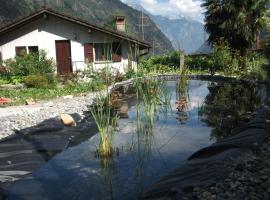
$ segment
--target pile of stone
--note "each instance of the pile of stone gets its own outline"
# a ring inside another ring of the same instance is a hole
[[[56,118],[63,118],[59,115],[63,114],[72,114],[76,113],[77,117],[76,121],[80,122],[80,119],[83,119],[89,115],[89,111],[88,106],[92,104],[94,98],[96,94],[92,93],[91,94],[80,96],[69,96],[63,97],[49,101],[45,102],[38,102],[32,103],[28,102],[28,105],[7,107],[5,108],[0,108],[0,139],[4,138],[8,136],[13,135],[16,131],[37,125],[47,119]],[[71,125],[74,126],[73,121]]]

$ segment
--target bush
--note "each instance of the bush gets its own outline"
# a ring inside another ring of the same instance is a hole
[[[193,56],[186,56],[185,59],[185,66],[192,70],[209,71],[211,69],[212,65],[210,62],[210,56],[208,55],[195,55]]]
[[[23,81],[26,86],[30,88],[44,88],[48,87],[48,79],[45,77],[41,75],[31,75],[24,77]]]
[[[268,78],[269,76],[269,69],[267,65],[267,58],[262,54],[254,52],[248,52],[247,56],[243,58],[241,58],[244,63],[246,68],[245,69],[242,73],[242,77],[251,78],[259,80],[264,80]]]
[[[46,74],[53,74],[55,70],[54,63],[52,59],[48,59],[47,60],[45,51],[42,50],[38,53],[31,53],[26,55],[22,57],[15,57],[15,59],[9,60],[6,61],[5,64],[12,75],[21,76],[25,76],[37,74],[45,75]]]

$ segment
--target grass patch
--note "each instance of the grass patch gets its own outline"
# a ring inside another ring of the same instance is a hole
[[[68,95],[75,95],[80,93],[84,93],[96,91],[103,89],[104,89],[104,85],[101,83],[94,81],[87,83],[79,83],[72,86],[67,86],[51,88],[32,88],[20,89],[12,90],[4,89],[0,89],[0,97],[10,98],[14,101],[10,104],[1,105],[4,106],[17,105],[24,104],[26,99],[32,98],[36,101],[52,99],[58,97]]]

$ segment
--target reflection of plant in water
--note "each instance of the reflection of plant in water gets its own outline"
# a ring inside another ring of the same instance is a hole
[[[143,192],[144,184],[143,180],[145,175],[144,172],[145,165],[148,163],[151,155],[153,146],[154,136],[153,130],[155,121],[159,119],[159,114],[160,110],[165,116],[165,112],[169,110],[168,107],[170,107],[170,99],[171,97],[168,89],[166,86],[165,82],[147,79],[143,81],[137,80],[135,84],[137,102],[136,105],[136,143],[134,146],[136,150],[137,159],[136,170],[135,174],[138,182],[137,187],[138,192]]]
[[[109,196],[111,200],[112,199],[116,199],[115,195],[116,193],[115,189],[114,188],[113,178],[116,173],[117,175],[117,169],[115,163],[115,162],[112,157],[106,157],[108,158],[103,158],[100,160],[101,170],[101,174],[103,178],[104,182],[104,187],[105,185],[108,191],[103,191],[102,194],[104,199],[108,199]]]
[[[255,85],[250,83],[225,83],[224,84],[218,83],[213,83],[209,85],[209,89],[210,93],[205,100],[205,107],[203,120],[211,126],[215,127],[212,133],[212,137],[219,139],[224,137],[231,133],[231,130],[236,127],[242,122],[247,122],[246,113],[254,111],[260,106],[261,100],[259,96]]]
[[[185,74],[181,75],[178,82],[176,87],[177,101],[176,100],[177,108],[178,111],[176,119],[180,121],[181,124],[185,124],[185,123],[188,119],[188,104],[189,100],[188,85],[188,78],[184,75]]]
[[[159,112],[162,111],[162,112],[165,116],[167,114],[165,112],[169,110],[168,107],[170,107],[170,102],[171,96],[166,86],[165,82],[148,79],[141,82],[140,80],[136,81],[135,85],[138,102],[141,104],[140,109],[144,109],[139,111],[143,113],[141,121],[142,122],[144,123],[144,128],[149,129],[153,128],[154,124],[154,121],[155,117],[158,119]]]

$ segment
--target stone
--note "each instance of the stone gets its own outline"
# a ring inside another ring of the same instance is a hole
[[[53,102],[49,102],[43,105],[46,107],[53,107],[54,105],[54,103]]]
[[[72,116],[71,116],[68,114],[61,114],[60,117],[61,120],[64,125],[74,127],[76,126],[76,123]]]
[[[61,98],[66,99],[72,99],[73,97],[73,95],[66,95],[68,96],[64,96]]]
[[[25,105],[35,105],[36,103],[33,98],[30,98],[25,101]]]
[[[11,99],[7,98],[0,97],[0,104],[5,104],[10,103],[13,101]]]
[[[76,95],[76,96],[81,97],[86,97],[87,95],[87,93],[79,93],[77,94]]]
[[[120,107],[119,112],[119,114],[121,118],[128,118],[128,110],[129,108],[127,103],[123,103]]]

